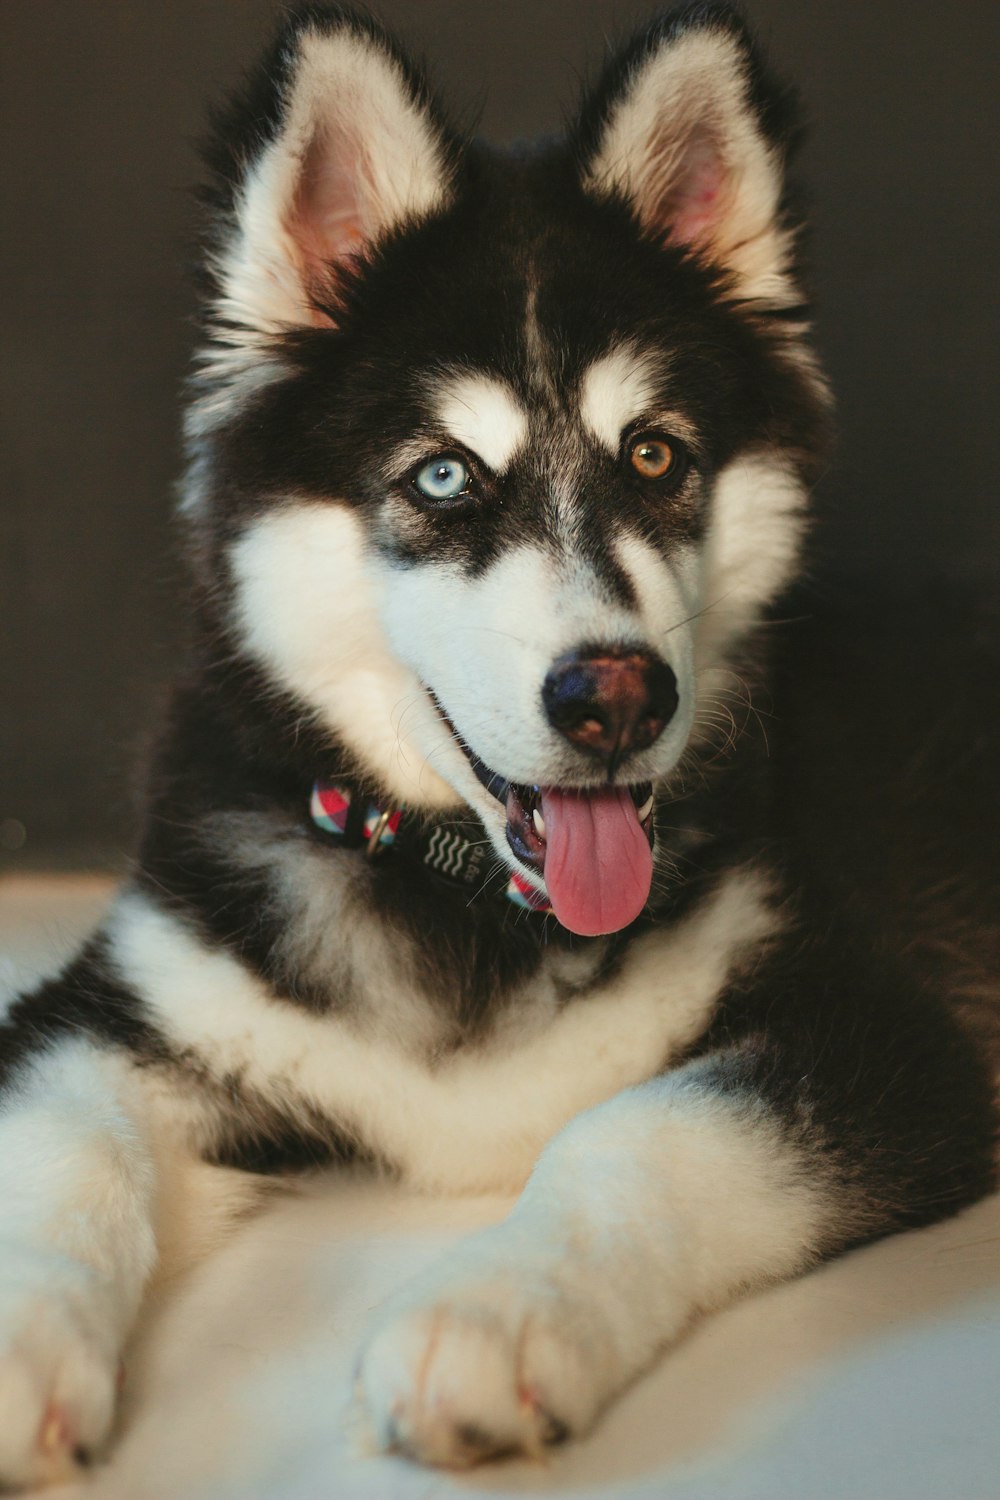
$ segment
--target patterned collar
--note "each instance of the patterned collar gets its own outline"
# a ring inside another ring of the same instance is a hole
[[[434,874],[454,885],[476,892],[482,888],[487,878],[491,858],[483,841],[467,839],[460,829],[440,824],[427,831],[417,829],[412,837],[404,826],[405,804],[397,808],[384,809],[354,792],[342,783],[316,781],[311,795],[310,812],[314,825],[346,849],[364,849],[369,858],[379,857],[394,847],[406,836],[421,863]],[[514,871],[501,894],[518,907],[544,916],[552,913],[551,905],[529,882]]]

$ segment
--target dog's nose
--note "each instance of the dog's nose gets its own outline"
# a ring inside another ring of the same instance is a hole
[[[658,655],[642,649],[588,647],[559,657],[547,674],[541,693],[548,722],[575,746],[595,752],[612,772],[628,753],[648,748],[661,734],[678,707],[677,681],[674,672]]]

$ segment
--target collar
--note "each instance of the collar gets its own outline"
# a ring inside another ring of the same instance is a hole
[[[309,813],[315,826],[346,849],[364,849],[367,858],[381,857],[404,843],[425,868],[453,885],[479,892],[485,883],[491,861],[488,847],[480,840],[466,838],[461,829],[440,823],[427,831],[405,818],[405,803],[396,808],[384,808],[344,784],[318,780],[312,790]],[[553,912],[550,903],[525,879],[514,871],[500,894],[519,908],[544,916]]]

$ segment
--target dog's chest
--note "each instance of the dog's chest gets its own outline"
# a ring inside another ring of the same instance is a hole
[[[129,897],[121,904],[112,933],[116,961],[153,1014],[169,1042],[220,1081],[237,1076],[243,1088],[288,1120],[326,1118],[420,1187],[449,1191],[514,1190],[523,1183],[545,1142],[576,1114],[659,1072],[701,1034],[734,967],[773,930],[774,921],[760,876],[737,870],[728,876],[680,923],[635,941],[613,978],[555,1010],[542,997],[533,1016],[528,995],[518,1023],[483,1041],[435,1058],[349,1015],[320,1017],[276,999],[227,952],[208,948],[142,897]]]

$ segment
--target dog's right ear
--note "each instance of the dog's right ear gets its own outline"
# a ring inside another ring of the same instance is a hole
[[[309,5],[297,7],[249,86],[217,117],[215,135],[205,152],[218,184],[210,196],[221,213],[217,242],[210,256],[216,332],[229,345],[250,343],[292,329],[335,322],[338,278],[386,233],[435,211],[448,201],[456,150],[421,77],[395,44],[371,19],[345,9]]]

